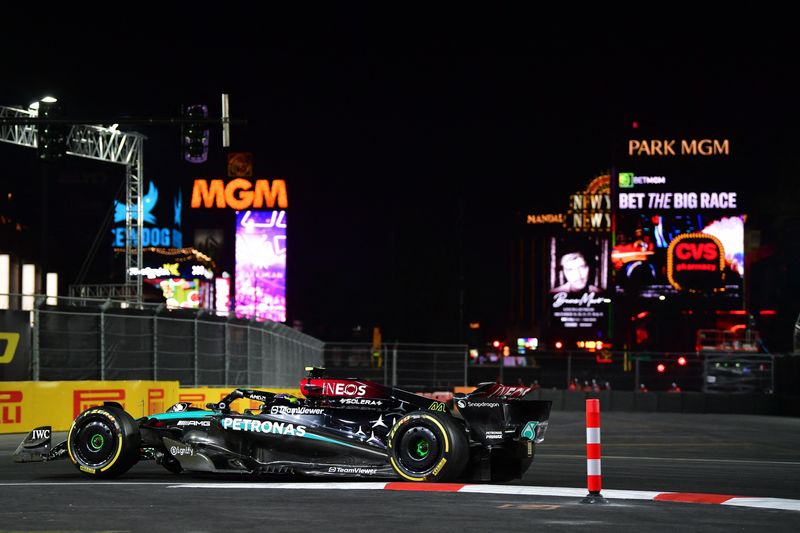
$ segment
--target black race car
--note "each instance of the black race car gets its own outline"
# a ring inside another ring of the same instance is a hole
[[[66,441],[51,447],[51,427],[36,428],[21,442],[14,455],[17,462],[46,461],[69,457],[80,471],[92,477],[107,478],[121,475],[142,459],[154,460],[172,472],[203,472],[278,475],[391,478],[412,481],[505,481],[521,477],[531,464],[536,444],[543,442],[552,402],[532,399],[531,388],[490,383],[481,384],[470,394],[456,394],[448,403],[366,380],[324,378],[324,368],[307,368],[308,375],[299,384],[304,398],[250,389],[235,389],[218,403],[207,404],[207,409],[196,408],[185,402],[175,404],[165,412],[135,419],[114,401],[85,410],[74,420]],[[234,412],[230,405],[241,397],[261,402],[260,408]]]

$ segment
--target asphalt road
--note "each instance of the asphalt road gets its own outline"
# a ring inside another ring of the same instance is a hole
[[[800,527],[800,511],[610,498],[607,505],[583,505],[579,496],[488,494],[378,490],[328,489],[277,489],[273,483],[226,477],[175,475],[152,463],[140,463],[119,480],[99,482],[85,478],[68,462],[13,464],[10,455],[23,435],[0,436],[0,531],[221,531],[244,528],[270,529],[274,531],[477,531],[573,531],[578,528],[606,531],[632,530],[669,531],[797,531]],[[800,418],[700,414],[602,413],[603,491],[621,490],[702,493],[800,500]],[[538,447],[536,459],[525,477],[511,485],[578,489],[581,494],[586,485],[585,430],[583,413],[553,412],[545,442]]]

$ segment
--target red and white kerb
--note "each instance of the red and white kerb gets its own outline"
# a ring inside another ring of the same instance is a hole
[[[600,494],[602,485],[601,480],[600,416],[599,399],[586,399],[586,433],[587,473],[587,483],[589,494]]]

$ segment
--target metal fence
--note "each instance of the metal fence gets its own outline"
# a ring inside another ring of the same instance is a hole
[[[183,385],[223,386],[232,385],[249,386],[296,387],[305,366],[323,364],[323,342],[282,324],[269,321],[259,322],[232,317],[217,316],[202,310],[169,309],[162,305],[139,304],[134,307],[120,301],[58,298],[58,305],[46,305],[43,297],[38,299],[33,313],[32,332],[32,379],[37,380],[178,380]]]
[[[372,345],[367,343],[325,343],[325,364],[329,375],[336,377],[359,377],[410,390],[451,390],[457,386],[467,385],[468,346],[464,345],[437,344],[383,343],[379,352],[373,354]]]
[[[767,354],[726,353],[722,354],[608,351],[593,353],[582,351],[539,351],[525,355],[490,358],[469,358],[466,345],[382,344],[379,358],[373,356],[371,344],[365,343],[327,343],[325,347],[325,365],[330,375],[336,377],[358,377],[411,390],[451,390],[456,386],[474,386],[483,382],[495,381],[509,385],[520,384],[537,386],[547,389],[566,389],[586,391],[609,390],[628,390],[660,392],[676,391],[731,392],[736,393],[753,392],[769,394],[776,390],[776,356],[781,363],[792,357]]]

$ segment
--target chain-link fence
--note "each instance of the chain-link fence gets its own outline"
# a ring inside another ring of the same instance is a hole
[[[295,387],[306,365],[320,366],[323,362],[323,342],[279,323],[269,321],[259,322],[210,314],[202,310],[168,309],[162,305],[139,304],[135,308],[122,302],[59,298],[58,305],[44,305],[43,298],[33,311],[32,350],[32,379],[37,380],[178,380],[183,385],[226,386],[231,385],[250,386]]]

